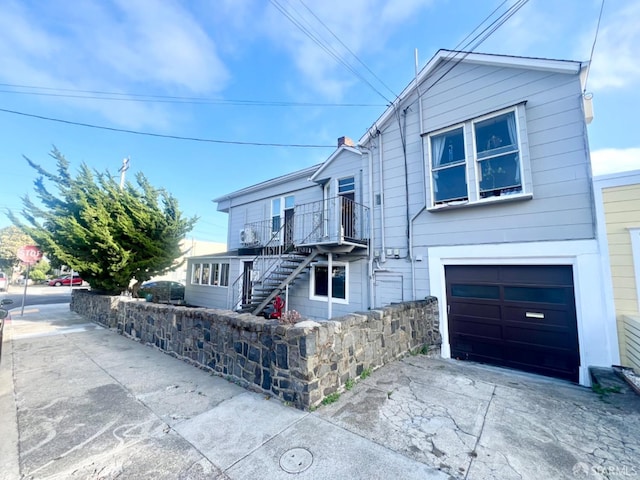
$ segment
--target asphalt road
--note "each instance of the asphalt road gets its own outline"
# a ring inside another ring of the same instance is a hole
[[[28,285],[26,292],[26,299],[25,306],[36,305],[45,305],[52,304],[69,303],[71,299],[71,287],[66,286],[56,287],[45,285]],[[13,304],[6,306],[10,310],[21,309],[24,296],[24,286],[18,285],[11,285],[7,292],[0,292],[0,299],[8,298],[13,300]],[[72,287],[77,289],[78,287]]]

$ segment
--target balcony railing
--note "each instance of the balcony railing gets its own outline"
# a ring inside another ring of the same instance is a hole
[[[277,232],[272,232],[273,224],[271,219],[258,222],[246,223],[243,232],[243,246],[248,247],[263,247],[277,245],[285,247],[292,246],[311,246],[319,244],[341,244],[345,243],[366,244],[369,236],[369,208],[346,197],[340,196],[328,199],[295,206],[293,216],[286,216],[284,223]]]

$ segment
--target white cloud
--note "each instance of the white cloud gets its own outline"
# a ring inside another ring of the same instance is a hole
[[[597,90],[608,88],[621,88],[637,84],[640,80],[640,64],[638,60],[638,54],[640,43],[640,1],[636,0],[632,2],[623,2],[612,4],[605,4],[605,8],[600,31],[598,36],[591,68],[589,83],[590,89]],[[593,42],[593,36],[587,40]],[[625,5],[621,9],[620,5]]]
[[[229,74],[216,52],[216,46],[191,13],[175,1],[139,0],[133,2],[121,0],[50,3],[39,4],[38,8],[28,9],[20,2],[8,0],[3,3],[3,13],[0,17],[0,56],[3,60],[3,67],[0,71],[0,81],[7,83],[87,90],[171,94],[201,94],[221,91],[229,81]],[[71,107],[85,111],[96,112],[116,123],[131,128],[150,126],[163,128],[170,118],[168,107],[149,104],[48,98],[47,105]]]
[[[325,0],[317,3],[305,2],[316,16],[356,55],[362,55],[365,49],[369,55],[383,48],[386,39],[409,18],[413,16],[420,10],[432,4],[434,0],[351,0],[347,2],[343,0]],[[337,100],[342,98],[346,88],[358,81],[355,77],[277,10],[272,7],[265,10],[265,30],[279,46],[287,50],[298,68],[305,78],[308,86],[330,99]],[[332,35],[303,6],[283,3],[290,15],[297,19],[314,36],[318,37],[341,57],[370,80],[371,76],[364,69]],[[385,95],[391,94],[385,91]]]
[[[593,175],[601,175],[631,170],[636,170],[640,169],[640,148],[633,148],[621,149],[609,148],[597,150],[591,152],[591,160]]]

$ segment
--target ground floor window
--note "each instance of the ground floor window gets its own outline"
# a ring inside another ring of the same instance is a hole
[[[192,270],[191,283],[194,284],[216,286],[223,286],[225,287],[229,285],[229,263],[215,262],[210,263],[196,263],[192,264]]]
[[[318,264],[313,266],[311,274],[311,284],[310,299],[325,301],[328,299],[329,283],[331,280],[332,299],[340,303],[348,303],[348,264],[337,263],[333,263],[331,273],[327,264]]]

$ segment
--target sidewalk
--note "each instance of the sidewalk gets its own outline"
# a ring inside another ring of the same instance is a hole
[[[16,311],[7,329],[0,372],[0,479],[135,478],[182,479],[436,479],[459,478],[475,479],[602,478],[636,478],[640,476],[640,398],[629,401],[632,391],[600,397],[589,390],[560,381],[468,363],[411,356],[379,369],[333,404],[305,413],[253,392],[86,321],[68,310],[68,304],[27,308],[22,319]]]

